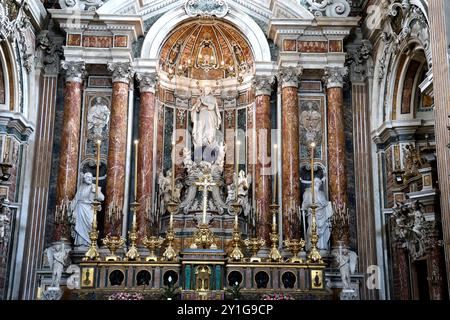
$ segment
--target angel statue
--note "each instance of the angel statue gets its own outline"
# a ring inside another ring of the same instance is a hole
[[[96,193],[97,193],[97,201],[104,201],[104,196],[100,189],[96,192],[96,186],[93,182],[93,177],[92,173],[88,172],[83,175],[83,179],[82,183],[79,187],[75,196],[71,203],[72,218],[74,243],[75,246],[89,246],[90,242],[89,233],[91,231],[93,219],[93,215],[92,204],[95,199]]]
[[[357,257],[356,253],[344,247],[341,246],[337,249],[333,250],[333,255],[335,259],[336,263],[341,275],[341,278],[344,290],[351,290],[351,274],[355,274],[354,273],[356,269]]]
[[[251,210],[251,206],[248,199],[248,194],[251,182],[251,177],[244,172],[246,171],[241,170],[237,178],[238,193],[237,194],[237,201],[242,207],[243,212],[245,217],[249,217],[248,216]],[[234,180],[233,184],[227,187],[228,191],[226,203],[229,204],[233,203],[236,199],[236,174],[234,174]]]
[[[317,234],[319,238],[317,245],[319,250],[329,250],[329,241],[331,234],[331,226],[330,219],[333,213],[332,204],[326,197],[324,191],[320,189],[323,183],[323,179],[315,178],[314,183],[315,197],[314,201],[317,206],[315,213],[316,213],[316,218]],[[308,236],[307,249],[309,249],[311,245],[310,240],[312,221],[312,214],[311,210],[312,200],[312,196],[311,187],[305,190],[303,197],[302,210],[307,212],[308,229],[307,232]],[[300,180],[304,183],[310,184],[310,181]]]
[[[52,282],[51,286],[54,287],[59,288],[62,274],[64,267],[69,264],[69,257],[70,247],[66,246],[63,241],[62,243],[57,243],[50,247],[45,250],[45,254],[49,265],[52,271]]]
[[[168,203],[172,201],[172,200],[178,203],[180,202],[182,186],[182,184],[180,181],[176,181],[175,185],[175,189],[172,195],[172,170],[170,169],[166,172],[166,176],[161,172],[160,172],[158,180],[159,187],[160,205],[161,210],[160,215],[164,214]],[[172,198],[173,195],[173,200]]]

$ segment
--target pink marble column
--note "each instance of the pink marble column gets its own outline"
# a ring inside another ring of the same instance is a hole
[[[107,174],[106,195],[105,204],[106,214],[112,209],[122,210],[124,202],[125,178],[126,151],[127,141],[127,131],[128,99],[129,83],[132,76],[132,72],[129,63],[108,63],[108,69],[112,74],[112,80],[113,84],[112,91],[112,98],[110,122],[109,142],[109,146],[107,162]],[[123,215],[122,213],[113,224],[109,219],[105,219],[105,234],[111,233],[117,235],[121,234]]]
[[[327,120],[328,142],[328,168],[329,176],[330,202],[348,205],[347,186],[347,181],[345,149],[345,141],[343,109],[343,78],[347,72],[346,68],[336,67],[327,67],[325,70],[325,76],[324,78],[327,89],[327,103],[328,115]],[[332,238],[332,244],[339,240],[343,241],[347,246],[349,242],[349,238],[348,234],[344,236],[344,239],[337,239],[334,232]]]
[[[153,156],[154,134],[154,126],[156,113],[155,106],[156,103],[155,98],[156,74],[138,74],[137,78],[140,83],[140,101],[139,124],[139,141],[138,164],[138,175],[137,180],[138,186],[137,193],[137,197],[140,207],[137,215],[139,243],[143,237],[149,234],[149,222],[146,210],[148,206],[152,204],[153,172]]]
[[[282,120],[281,135],[282,181],[282,213],[283,239],[288,239],[299,238],[300,224],[297,213],[300,200],[300,186],[299,163],[299,128],[298,105],[298,80],[302,70],[299,68],[290,67],[281,69],[279,75],[279,80],[282,90],[282,97],[281,116]]]
[[[57,182],[57,195],[56,202],[58,206],[66,198],[72,200],[75,196],[77,185],[78,169],[79,147],[81,120],[82,83],[85,70],[85,66],[84,62],[75,62],[63,61],[61,65],[66,72],[66,81],[64,95],[64,110],[61,137],[60,158]],[[64,224],[58,223],[57,222],[54,235],[55,240],[70,239],[70,228],[65,228]]]
[[[271,217],[269,209],[269,205],[272,201],[271,178],[271,166],[273,162],[271,160],[271,122],[270,105],[271,87],[274,79],[270,77],[256,77],[254,84],[256,92],[255,104],[256,108],[255,126],[256,130],[256,154],[255,181],[254,185],[255,189],[255,203],[258,214],[257,231],[257,236],[266,240],[270,244]]]

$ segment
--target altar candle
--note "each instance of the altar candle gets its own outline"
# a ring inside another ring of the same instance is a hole
[[[99,174],[100,162],[101,144],[101,140],[97,140],[97,155],[96,172],[96,186],[95,197],[96,201],[98,199],[99,183]]]
[[[236,182],[236,192],[235,197],[237,201],[238,195],[238,189],[239,165],[239,152],[240,140],[239,142],[238,137],[236,134],[236,148],[235,163],[236,179],[235,184]]]
[[[170,213],[169,228],[169,229],[173,229],[173,213]]]
[[[311,172],[311,187],[312,203],[315,203],[314,177],[314,149],[316,146],[316,145],[313,141],[310,146],[311,146],[311,158],[310,162]]]
[[[135,147],[135,170],[134,174],[135,178],[134,190],[135,202],[137,202],[137,198],[138,182],[138,149],[139,141],[137,140],[134,141]]]
[[[172,142],[172,200],[174,199],[175,187],[175,133]]]
[[[238,211],[236,211],[235,216],[235,225],[237,228],[238,224]]]
[[[277,201],[277,179],[278,173],[277,160],[278,156],[277,149],[278,147],[276,143],[274,146],[274,153],[273,158],[274,168],[273,187],[273,203],[275,204]]]

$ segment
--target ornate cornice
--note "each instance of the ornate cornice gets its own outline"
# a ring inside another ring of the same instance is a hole
[[[136,73],[136,78],[139,83],[140,93],[146,92],[155,93],[156,89],[157,79],[158,81],[157,74],[155,73]]]
[[[66,82],[76,82],[81,83],[85,77],[86,73],[85,68],[85,62],[81,61],[67,61],[63,60],[62,62],[61,60],[61,68],[66,71],[65,72],[66,78]]]
[[[130,63],[128,62],[119,62],[115,63],[113,62],[109,62],[107,67],[108,69],[112,74],[112,82],[122,82],[128,84],[129,84],[134,74],[134,70],[132,68]]]
[[[282,88],[289,87],[296,87],[298,88],[299,83],[299,79],[301,76],[303,72],[303,68],[301,67],[284,67],[280,68],[277,76],[278,78],[279,83],[281,84]]]
[[[255,89],[255,92],[256,96],[265,95],[266,95],[270,96],[272,91],[272,85],[273,85],[275,81],[275,77],[273,76],[255,76],[254,80],[253,81],[253,85]]]
[[[344,78],[348,73],[348,69],[345,67],[339,67],[335,66],[331,67],[329,66],[324,69],[324,75],[323,79],[324,83],[327,88],[331,88],[338,87],[343,88],[344,82]]]

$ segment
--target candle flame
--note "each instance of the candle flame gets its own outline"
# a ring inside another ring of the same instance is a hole
[[[134,140],[134,144],[138,144],[139,142],[139,140]]]
[[[312,142],[310,146],[312,147],[310,148],[315,148],[316,147],[316,143],[314,142]]]

